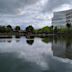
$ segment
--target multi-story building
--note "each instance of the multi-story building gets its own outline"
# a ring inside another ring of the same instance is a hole
[[[62,28],[66,27],[67,22],[68,23],[72,24],[72,10],[64,10],[66,11],[54,12],[54,15],[52,19],[52,25],[55,27]]]

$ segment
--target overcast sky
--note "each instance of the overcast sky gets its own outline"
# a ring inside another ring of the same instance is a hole
[[[72,5],[72,0],[0,0],[0,25],[4,25],[11,24],[12,26],[19,25],[23,28],[24,26],[24,28],[29,25],[33,25],[35,28],[39,28],[47,25],[50,26],[51,24],[51,19],[53,15],[54,10],[55,11],[59,11],[64,10],[71,9]]]

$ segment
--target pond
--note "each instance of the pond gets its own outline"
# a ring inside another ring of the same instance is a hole
[[[47,38],[41,38],[27,39],[24,37],[18,38],[12,37],[14,38],[0,38],[0,72],[72,72],[72,42],[68,40],[68,41],[61,39],[62,40],[57,39]]]

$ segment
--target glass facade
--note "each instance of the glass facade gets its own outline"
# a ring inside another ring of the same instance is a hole
[[[52,24],[55,28],[56,25],[58,28],[66,27],[67,22],[68,23],[72,24],[72,10],[65,10],[67,11],[54,12],[54,17],[52,19]]]

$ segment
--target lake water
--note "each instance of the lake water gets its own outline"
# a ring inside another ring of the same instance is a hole
[[[11,38],[4,38],[0,39],[0,72],[72,72],[72,43],[70,41],[66,42],[65,40],[54,40],[47,38],[41,38],[27,39],[24,37],[18,38],[14,38],[15,37]]]

